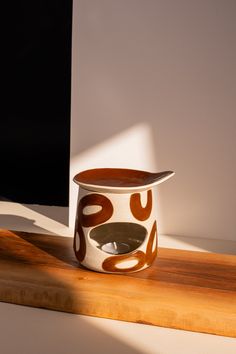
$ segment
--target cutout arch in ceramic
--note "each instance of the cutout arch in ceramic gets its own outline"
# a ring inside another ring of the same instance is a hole
[[[119,274],[140,271],[150,266],[156,257],[157,253],[157,244],[156,195],[153,191],[153,187],[163,182],[173,176],[174,172],[168,171],[153,173],[137,170],[118,168],[99,168],[80,172],[74,178],[74,182],[80,186],[79,190],[74,237],[74,251],[77,258],[80,263],[87,268],[104,273],[117,273]]]

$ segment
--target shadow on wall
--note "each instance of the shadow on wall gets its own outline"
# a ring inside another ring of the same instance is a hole
[[[37,225],[36,226],[35,220],[20,216],[9,214],[0,214],[0,229],[13,230],[17,227],[18,232],[19,231],[27,231],[28,232],[48,234],[50,230],[47,230]],[[50,231],[50,235],[54,233]]]
[[[30,209],[35,212],[45,216],[56,221],[57,222],[67,226],[69,222],[69,207],[63,207],[53,206],[53,207],[41,205],[37,205],[33,204],[29,205],[24,204],[24,207],[26,207]]]
[[[32,211],[32,216],[35,212],[35,215],[39,214],[45,217],[65,226],[68,226],[69,222],[69,207],[54,206],[31,204],[22,204],[16,203],[4,197],[0,196],[0,202],[6,202],[1,204],[0,209],[0,228],[10,229],[14,230],[16,225],[20,227],[23,230],[28,230],[31,232],[38,232],[34,231],[35,225],[28,222],[30,219],[22,217],[20,220],[19,215],[11,215],[10,214],[11,218],[8,217],[6,210],[11,210],[11,204],[15,203],[13,209],[18,209],[17,205],[21,210],[28,209]],[[49,230],[44,230],[51,233],[54,233]],[[25,219],[26,222],[21,221]]]
[[[71,236],[73,235],[72,231],[62,222],[68,214],[68,208],[53,206],[55,207],[23,204],[15,203],[8,201],[0,201],[0,228],[4,229],[22,231],[37,233],[50,234],[57,234],[65,236]]]

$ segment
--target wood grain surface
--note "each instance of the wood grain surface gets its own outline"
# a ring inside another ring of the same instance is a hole
[[[194,331],[236,337],[236,257],[232,256],[170,249],[159,249],[157,259],[152,267],[141,272],[124,275],[112,275],[93,272],[79,267],[73,253],[73,242],[72,238],[0,230],[0,301],[79,314],[95,316]]]

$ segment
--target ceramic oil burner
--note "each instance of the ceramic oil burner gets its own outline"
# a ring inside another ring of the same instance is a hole
[[[100,168],[81,172],[74,177],[74,181],[80,186],[79,191],[74,241],[74,248],[75,254],[78,260],[83,266],[96,271],[108,273],[126,273],[139,271],[146,268],[151,265],[157,254],[157,235],[156,212],[156,194],[153,192],[152,187],[164,181],[172,176],[174,172],[168,171],[157,173],[151,173],[137,170],[114,168]]]

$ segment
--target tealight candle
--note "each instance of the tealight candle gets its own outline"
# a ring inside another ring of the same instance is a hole
[[[103,250],[103,251],[111,254],[121,254],[126,253],[130,251],[130,246],[127,244],[119,242],[110,242],[105,244],[100,248]]]

